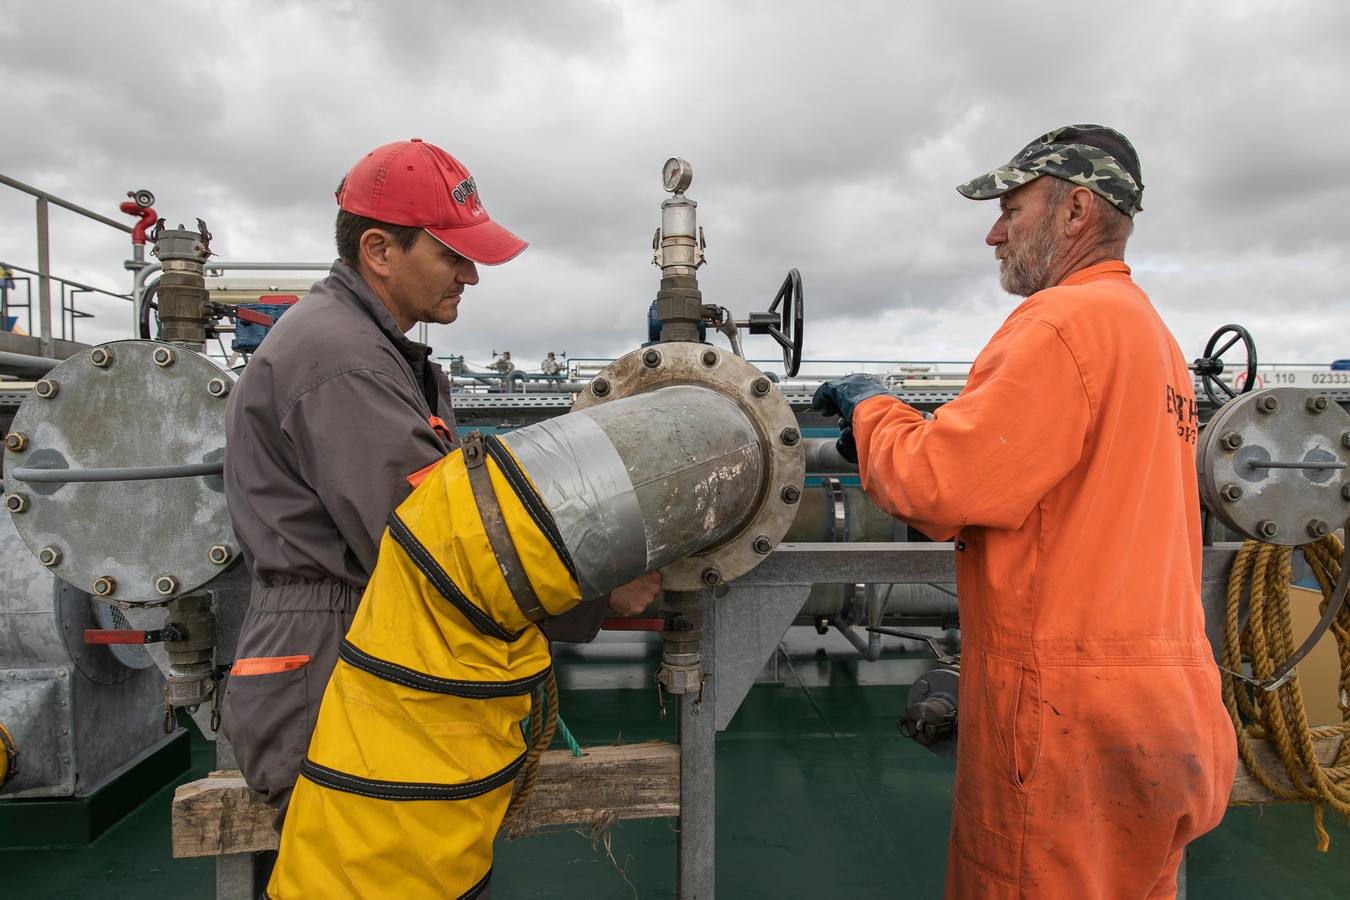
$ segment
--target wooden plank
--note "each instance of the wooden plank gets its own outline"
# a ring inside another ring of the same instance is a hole
[[[1236,777],[1230,796],[1229,804],[1261,804],[1287,802],[1270,793],[1248,770],[1240,759]],[[1286,790],[1293,790],[1276,747],[1272,742],[1260,739],[1249,739],[1253,754],[1260,768],[1274,784]],[[1333,737],[1314,741],[1314,757],[1322,767],[1330,766],[1335,760],[1343,738]]]
[[[655,741],[643,744],[590,748],[579,758],[564,750],[549,751],[541,755],[538,778],[528,803],[502,832],[511,838],[552,825],[586,825],[599,828],[618,820],[675,816],[679,814],[679,746]],[[250,852],[278,847],[278,836],[272,828],[273,810],[264,803],[260,794],[247,787],[238,771],[223,771],[177,788],[171,811],[173,857],[177,858]]]
[[[574,757],[567,750],[549,751],[541,755],[538,779],[528,802],[515,818],[502,829],[509,839],[553,825],[587,825],[598,828],[619,820],[679,816],[679,746],[654,740],[640,744],[587,749],[584,756]]]
[[[278,848],[280,836],[273,830],[272,821],[275,811],[264,802],[261,794],[248,787],[238,771],[217,771],[200,780],[182,785],[176,790],[171,810],[172,855],[176,858],[249,852]]]

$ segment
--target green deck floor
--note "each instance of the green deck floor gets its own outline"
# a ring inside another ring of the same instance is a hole
[[[925,664],[899,653],[865,664],[833,642],[823,651],[813,633],[792,640],[790,664],[779,665],[780,684],[757,684],[717,744],[717,893],[720,898],[940,898],[954,765],[899,737],[893,722],[903,710],[906,688],[895,683],[912,678]],[[1190,900],[1341,900],[1350,897],[1350,825],[1328,814],[1331,852],[1318,854],[1310,807],[1231,808],[1220,828],[1193,844],[1188,865]],[[0,898],[118,899],[213,898],[213,861],[170,859],[168,809],[173,790],[165,788],[86,848],[0,852]],[[493,898],[674,898],[675,820],[618,823],[608,831],[608,844],[572,829],[497,845]],[[590,659],[561,654],[558,662],[564,719],[583,745],[674,738],[674,721],[660,722],[650,675],[655,658],[616,643]],[[198,740],[188,781],[213,767],[210,747]]]

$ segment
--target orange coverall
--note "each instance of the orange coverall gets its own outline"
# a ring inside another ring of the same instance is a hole
[[[875,503],[937,540],[955,539],[962,633],[957,770],[945,892],[949,898],[1172,898],[1184,844],[1219,824],[1236,771],[1235,741],[1204,627],[1200,598],[1201,538],[1195,459],[1197,417],[1190,374],[1178,346],[1122,262],[1106,262],[1076,272],[1059,285],[1031,296],[1013,312],[975,362],[963,393],[929,420],[894,397],[876,396],[859,402],[853,417],[863,487]]]

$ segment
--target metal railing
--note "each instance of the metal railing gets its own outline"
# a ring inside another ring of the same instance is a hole
[[[32,270],[9,264],[8,268],[29,273],[38,279],[38,324],[39,352],[42,357],[52,357],[53,341],[51,292],[52,281],[62,284],[62,325],[64,330],[66,306],[66,285],[71,285],[82,291],[94,291],[129,300],[129,295],[112,293],[52,276],[50,270],[50,241],[49,208],[53,204],[105,225],[130,234],[133,228],[125,223],[112,219],[16,180],[0,174],[0,183],[30,195],[36,198],[35,218],[37,247],[37,268]],[[75,318],[86,317],[74,311],[72,299],[72,334]],[[30,295],[29,302],[29,324],[32,331]]]

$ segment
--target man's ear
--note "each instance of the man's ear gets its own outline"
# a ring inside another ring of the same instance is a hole
[[[394,245],[393,236],[380,229],[371,228],[365,231],[359,240],[359,255],[362,266],[374,274],[385,278],[389,275],[391,262],[390,258]]]
[[[1071,191],[1065,201],[1068,216],[1065,225],[1065,236],[1074,237],[1080,234],[1087,226],[1089,220],[1093,214],[1098,198],[1090,189],[1078,186]]]

